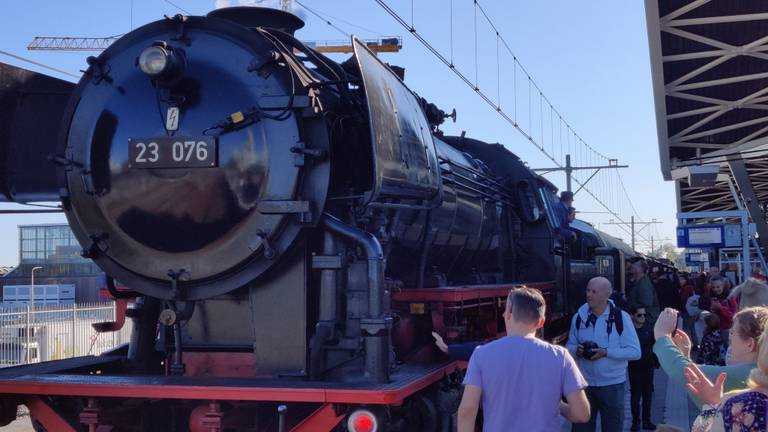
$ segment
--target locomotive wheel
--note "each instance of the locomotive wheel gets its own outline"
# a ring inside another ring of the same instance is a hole
[[[417,395],[409,399],[404,414],[406,426],[404,431],[411,432],[437,432],[439,425],[439,414],[434,402],[430,399],[422,395]]]

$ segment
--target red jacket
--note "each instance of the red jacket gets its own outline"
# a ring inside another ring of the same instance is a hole
[[[712,298],[711,303],[720,303],[720,308],[715,310],[715,307],[711,307],[711,312],[716,313],[720,320],[720,330],[729,330],[733,325],[733,317],[738,310],[738,305],[735,298],[718,300],[719,299]]]

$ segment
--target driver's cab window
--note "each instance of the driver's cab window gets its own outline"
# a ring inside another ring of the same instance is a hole
[[[600,246],[597,236],[591,233],[581,233],[580,238],[580,252],[583,260],[591,260],[593,257],[595,249]]]
[[[539,190],[541,200],[545,208],[546,212],[547,218],[551,227],[556,228],[559,223],[554,209],[557,202],[557,198],[551,191],[544,187],[540,187]]]

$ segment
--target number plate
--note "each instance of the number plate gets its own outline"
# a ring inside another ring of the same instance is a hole
[[[216,167],[218,162],[217,142],[214,137],[203,136],[201,137],[167,137],[133,138],[128,139],[128,168],[205,168]]]

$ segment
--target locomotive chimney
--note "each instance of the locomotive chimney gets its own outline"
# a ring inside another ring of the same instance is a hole
[[[210,12],[207,16],[228,20],[252,29],[258,27],[273,28],[294,35],[295,31],[305,26],[303,19],[283,10],[260,7],[237,6],[217,9]]]

